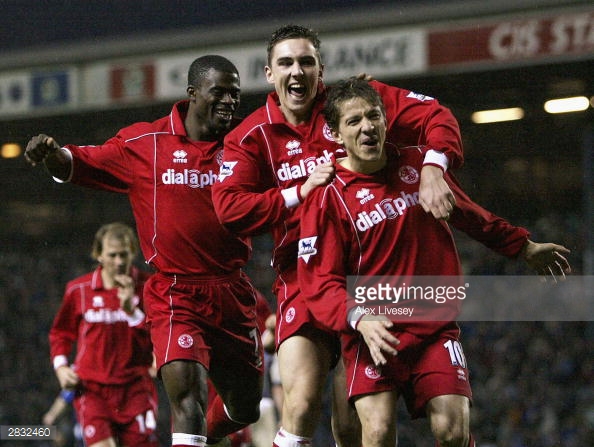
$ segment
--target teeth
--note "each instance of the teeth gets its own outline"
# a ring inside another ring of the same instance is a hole
[[[301,84],[294,84],[289,86],[289,91],[296,93],[304,93],[305,91],[305,86]]]

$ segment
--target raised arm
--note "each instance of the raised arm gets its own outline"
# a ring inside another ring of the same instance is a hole
[[[44,134],[39,134],[31,139],[27,144],[24,155],[26,160],[33,166],[43,162],[51,175],[61,180],[65,181],[70,177],[72,170],[72,161],[69,153],[65,150],[56,142],[54,138]]]
[[[421,172],[421,182],[419,192],[419,201],[424,210],[438,219],[445,219],[451,211],[455,204],[455,199],[447,187],[443,175],[447,170],[460,167],[463,163],[463,146],[459,126],[457,121],[450,109],[442,105],[434,98],[374,81],[371,85],[381,94],[385,106],[389,132],[388,140],[397,141],[402,145],[418,146],[422,149],[424,156],[424,166]]]
[[[446,179],[456,198],[457,204],[450,217],[449,222],[453,227],[463,232],[497,253],[510,258],[521,258],[533,269],[541,275],[562,276],[572,271],[565,256],[571,252],[564,246],[552,243],[537,243],[530,240],[530,234],[527,229],[513,225],[504,219],[483,208],[471,199],[463,190],[453,175],[448,172]]]

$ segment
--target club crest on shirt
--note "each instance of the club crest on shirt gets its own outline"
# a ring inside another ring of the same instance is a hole
[[[105,306],[103,296],[99,295],[97,295],[93,297],[92,302],[93,307],[103,307]]]
[[[335,141],[332,135],[331,129],[329,127],[327,123],[325,123],[323,127],[323,136],[328,140],[333,142]]]
[[[218,165],[221,166],[223,162],[223,153],[224,153],[222,149],[218,151],[215,156],[215,159]]]
[[[315,247],[317,236],[313,236],[311,237],[303,238],[299,240],[298,247],[298,257],[303,259],[307,264],[310,257],[317,254],[317,250]]]
[[[233,175],[233,170],[236,165],[239,162],[235,161],[226,161],[221,164],[219,175],[219,181],[222,182],[225,178],[230,176]]]
[[[182,149],[178,149],[173,152],[173,163],[181,163],[183,164],[188,163],[187,156],[187,152]]]
[[[414,168],[408,165],[404,165],[399,168],[398,173],[399,176],[402,181],[408,184],[413,184],[418,182],[420,177],[418,171]]]

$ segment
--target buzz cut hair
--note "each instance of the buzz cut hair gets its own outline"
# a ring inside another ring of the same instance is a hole
[[[194,60],[190,66],[188,72],[188,85],[196,87],[200,85],[203,80],[207,77],[210,70],[213,69],[220,72],[237,74],[239,76],[238,70],[234,64],[231,61],[224,57],[219,55],[205,55]]]
[[[97,232],[96,232],[91,251],[91,257],[96,260],[101,256],[103,249],[103,241],[106,236],[124,242],[130,249],[133,256],[138,252],[138,240],[135,231],[129,226],[123,223],[117,222],[102,225]]]
[[[290,25],[285,25],[279,28],[272,33],[267,46],[267,51],[268,65],[271,65],[272,61],[272,53],[276,45],[284,40],[293,39],[306,39],[310,41],[315,48],[318,59],[321,65],[320,45],[321,45],[317,32],[309,28],[302,26],[288,24]]]
[[[346,101],[356,98],[361,98],[368,102],[371,106],[379,106],[385,116],[385,107],[379,93],[366,80],[355,77],[351,77],[347,79],[339,81],[329,89],[329,92],[322,112],[330,129],[337,133],[341,116],[341,110],[340,105]]]

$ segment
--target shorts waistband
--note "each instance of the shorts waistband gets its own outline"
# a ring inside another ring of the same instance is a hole
[[[242,270],[239,269],[227,274],[211,275],[169,273],[159,272],[154,274],[166,280],[174,283],[193,284],[202,283],[225,282],[235,281],[241,278]]]

